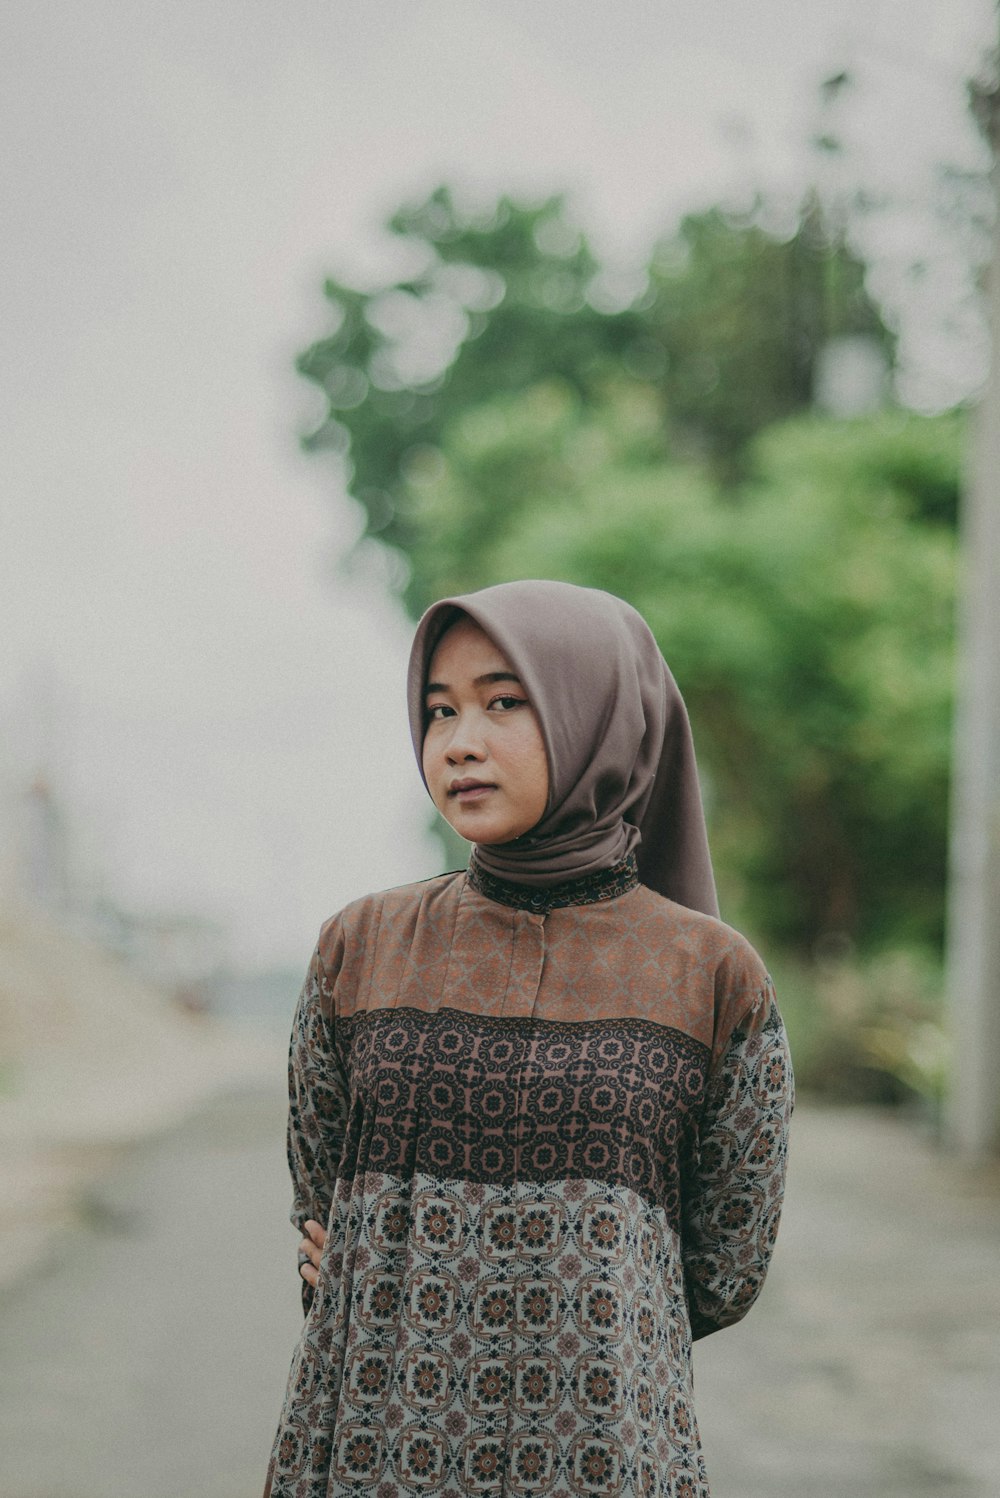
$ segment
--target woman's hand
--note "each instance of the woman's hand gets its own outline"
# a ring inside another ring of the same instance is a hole
[[[318,1279],[318,1271],[322,1253],[326,1240],[326,1230],[315,1220],[307,1220],[304,1226],[306,1236],[299,1242],[300,1276],[315,1289]]]

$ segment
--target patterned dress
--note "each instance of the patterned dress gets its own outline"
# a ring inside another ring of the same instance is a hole
[[[361,899],[325,925],[298,1004],[291,1043],[288,1143],[297,1229],[310,1217],[329,1227],[317,1289],[304,1288],[304,1315],[263,1498],[412,1498],[480,1494],[708,1498],[692,1398],[691,1341],[742,1318],[761,1288],[780,1218],[792,1082],[785,1036],[766,971],[748,942],[721,922],[673,903],[641,885],[631,857],[611,870],[544,891],[499,881],[477,868]]]

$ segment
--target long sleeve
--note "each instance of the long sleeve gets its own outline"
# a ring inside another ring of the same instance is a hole
[[[743,1318],[763,1286],[778,1229],[785,1182],[788,1127],[794,1100],[793,1075],[784,1027],[768,980],[732,1033],[710,1079],[701,1129],[699,1154],[694,1180],[685,1197],[684,1264],[693,1339],[700,1338]]]
[[[313,955],[295,1010],[289,1052],[289,1108],[287,1128],[287,1156],[293,1187],[293,1203],[289,1219],[301,1234],[308,1218],[325,1225],[329,1217],[347,1121],[348,1103],[346,1080],[334,1046],[330,984],[318,950]],[[302,1280],[304,1309],[308,1310],[312,1297],[312,1288]]]

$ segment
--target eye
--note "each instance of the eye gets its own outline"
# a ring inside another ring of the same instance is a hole
[[[427,707],[425,717],[427,723],[434,721],[441,721],[446,715],[453,715],[454,711],[451,707],[445,704],[435,704]]]
[[[521,706],[526,706],[527,703],[525,699],[508,694],[504,694],[491,700],[488,706],[492,709],[498,707],[505,711],[512,710]]]

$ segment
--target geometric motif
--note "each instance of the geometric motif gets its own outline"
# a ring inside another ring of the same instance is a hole
[[[507,1360],[488,1354],[474,1358],[468,1365],[465,1381],[466,1397],[470,1411],[477,1415],[487,1415],[506,1409],[509,1400],[511,1377]]]
[[[420,1270],[410,1278],[404,1309],[407,1318],[413,1326],[427,1332],[439,1332],[447,1330],[455,1323],[459,1298],[458,1286],[454,1279],[442,1271]]]
[[[432,1411],[440,1411],[449,1401],[453,1377],[450,1360],[442,1353],[432,1349],[411,1352],[404,1363],[400,1391],[402,1399],[411,1406]]]
[[[520,1433],[511,1440],[508,1465],[509,1471],[506,1486],[512,1493],[542,1493],[551,1485],[556,1472],[557,1452],[554,1440],[544,1433]]]
[[[425,1252],[442,1257],[450,1257],[460,1252],[464,1244],[465,1234],[464,1212],[456,1196],[440,1190],[421,1193],[412,1203],[412,1233],[417,1246]]]
[[[607,1263],[622,1263],[626,1255],[628,1221],[621,1209],[602,1195],[586,1202],[581,1215],[578,1241],[580,1250],[591,1260]]]
[[[392,1385],[393,1373],[393,1354],[391,1350],[379,1350],[366,1347],[355,1351],[350,1357],[343,1383],[344,1396],[352,1403],[365,1408],[373,1408],[386,1403]]]
[[[381,1475],[385,1460],[385,1441],[383,1432],[376,1428],[350,1423],[340,1427],[338,1435],[335,1468],[338,1475],[346,1481],[367,1485],[376,1481]]]
[[[570,1479],[576,1492],[587,1495],[610,1495],[620,1492],[623,1480],[624,1454],[620,1445],[614,1441],[588,1434],[577,1439],[570,1454]]]
[[[506,1281],[482,1281],[477,1287],[470,1311],[470,1328],[474,1335],[492,1340],[498,1336],[509,1332],[513,1329],[514,1317],[514,1285]]]
[[[544,1355],[521,1357],[514,1366],[512,1404],[526,1415],[541,1415],[552,1411],[561,1402],[561,1364],[556,1358]]]
[[[620,1288],[614,1280],[602,1276],[590,1275],[582,1278],[578,1284],[575,1308],[580,1331],[586,1335],[603,1338],[607,1342],[619,1340],[625,1333],[625,1314],[624,1299]]]
[[[555,1202],[539,1202],[518,1205],[518,1242],[523,1258],[538,1261],[552,1259],[562,1248],[564,1233],[565,1213]]]
[[[465,1446],[462,1474],[465,1491],[472,1493],[498,1492],[502,1486],[505,1463],[505,1444],[503,1438],[493,1435],[479,1435],[470,1437]]]
[[[445,1475],[447,1465],[445,1443],[441,1435],[433,1431],[426,1431],[418,1427],[409,1427],[400,1433],[397,1443],[396,1470],[400,1481],[419,1491],[427,1491],[439,1485]]]
[[[649,1431],[654,1429],[658,1413],[656,1396],[653,1383],[642,1373],[635,1377],[632,1388],[633,1410],[636,1419],[642,1430]]]
[[[403,1278],[401,1274],[388,1274],[374,1269],[360,1283],[355,1305],[355,1314],[362,1324],[369,1327],[395,1328],[399,1320]]]
[[[615,1417],[621,1415],[625,1407],[624,1384],[624,1368],[614,1359],[589,1354],[580,1359],[576,1367],[574,1377],[574,1394],[578,1408],[585,1414],[600,1417]]]
[[[506,1262],[514,1258],[518,1251],[518,1232],[517,1211],[514,1206],[506,1203],[494,1203],[484,1207],[481,1218],[481,1231],[482,1237],[481,1250],[482,1258],[489,1264]]]
[[[405,1244],[409,1228],[409,1203],[403,1195],[389,1194],[378,1201],[374,1210],[371,1233],[373,1245],[378,1249],[387,1251]]]
[[[550,1339],[559,1329],[566,1309],[566,1301],[562,1286],[558,1280],[549,1276],[531,1276],[519,1278],[514,1287],[514,1324],[518,1332],[525,1336]]]

